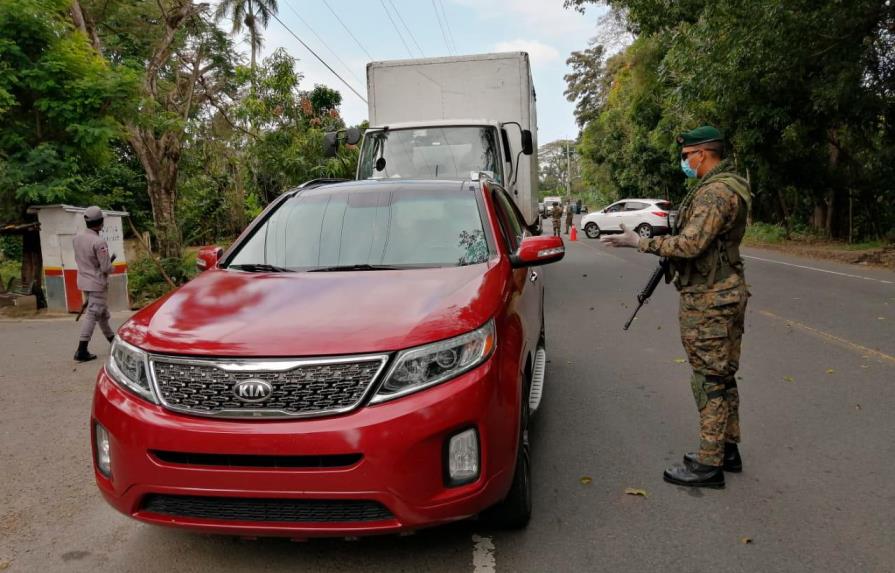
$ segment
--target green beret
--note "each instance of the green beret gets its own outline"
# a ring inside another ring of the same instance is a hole
[[[719,130],[711,126],[702,126],[681,134],[675,139],[680,146],[691,146],[716,141],[723,141],[723,135]]]

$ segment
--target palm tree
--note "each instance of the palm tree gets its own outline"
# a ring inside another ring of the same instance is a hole
[[[256,67],[256,58],[257,52],[262,47],[263,41],[261,29],[267,27],[271,16],[278,13],[277,0],[221,0],[215,11],[215,19],[219,21],[229,16],[232,22],[232,33],[237,34],[241,32],[244,26],[248,33],[251,49],[251,68],[253,75]]]

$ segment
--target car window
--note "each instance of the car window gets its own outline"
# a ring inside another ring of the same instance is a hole
[[[663,210],[668,211],[672,210],[672,205],[670,202],[666,201],[662,201],[655,203],[656,207],[657,207]]]
[[[519,245],[524,234],[524,226],[514,212],[512,201],[507,196],[505,192],[495,189],[493,195],[496,210],[502,231],[510,252],[515,252]]]
[[[607,213],[614,213],[619,212],[623,210],[625,206],[625,203],[621,202],[610,206],[606,210]]]
[[[636,211],[641,210],[647,208],[648,204],[641,202],[625,202],[625,211]]]
[[[365,265],[382,265],[402,267],[467,265],[485,262],[490,254],[474,190],[459,191],[455,188],[421,189],[414,187],[383,192],[364,190],[330,190],[320,193],[300,193],[283,203],[230,258],[227,265],[272,265],[293,270],[307,270],[319,267]]]

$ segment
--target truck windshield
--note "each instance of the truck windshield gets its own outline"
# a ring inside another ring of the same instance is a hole
[[[381,270],[417,267],[461,266],[486,262],[490,253],[476,199],[472,190],[458,187],[422,190],[417,186],[387,191],[375,190],[315,190],[298,194],[281,205],[233,255],[226,266],[250,272]]]
[[[388,130],[367,132],[360,160],[359,179],[381,179],[390,178],[413,179],[470,179],[473,173],[486,172],[497,181],[502,182],[496,130],[490,127],[474,127],[470,126]]]

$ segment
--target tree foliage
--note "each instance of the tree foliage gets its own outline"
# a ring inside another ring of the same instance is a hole
[[[739,169],[750,176],[756,193],[755,216],[765,220],[810,225],[834,237],[848,236],[850,225],[857,236],[881,236],[895,225],[895,171],[895,106],[895,11],[887,0],[714,1],[611,0],[607,3],[625,16],[636,40],[622,52],[605,61],[595,56],[576,61],[569,79],[569,97],[578,100],[583,128],[581,146],[587,177],[609,183],[616,194],[682,195],[684,187],[673,138],[677,132],[710,122],[724,129]],[[586,0],[568,0],[567,6],[582,7]],[[572,90],[584,82],[589,91]],[[849,200],[854,204],[853,217],[849,218]]]

